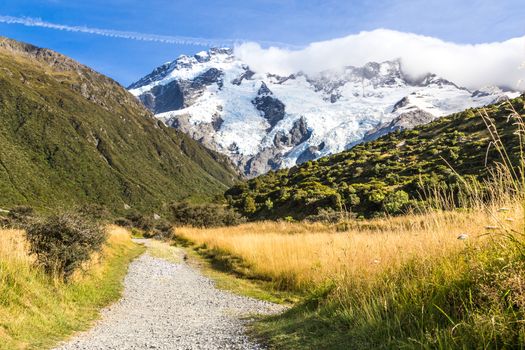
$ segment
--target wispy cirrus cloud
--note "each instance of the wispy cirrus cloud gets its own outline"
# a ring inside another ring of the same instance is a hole
[[[60,24],[44,21],[42,19],[27,17],[17,17],[0,15],[0,23],[21,25],[31,27],[37,27],[70,32],[91,34],[96,35],[114,38],[119,38],[131,40],[155,42],[168,44],[187,45],[210,47],[227,46],[233,46],[249,40],[237,39],[203,38],[197,37],[162,35],[144,33],[129,31],[124,31],[109,29],[105,29],[83,26],[75,26]],[[279,42],[270,42],[260,42],[260,44],[274,46],[292,48],[299,48],[296,46]]]

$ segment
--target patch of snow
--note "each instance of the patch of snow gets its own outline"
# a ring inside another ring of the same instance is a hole
[[[362,139],[367,132],[382,123],[388,122],[403,113],[418,109],[439,117],[474,107],[490,104],[502,96],[515,97],[518,93],[506,92],[496,87],[486,87],[473,92],[433,75],[429,75],[419,82],[412,82],[404,77],[398,60],[379,63],[370,63],[362,67],[348,67],[341,72],[327,71],[311,77],[301,73],[288,77],[280,77],[269,72],[257,72],[245,77],[249,69],[243,62],[233,56],[230,49],[216,49],[209,52],[201,52],[194,56],[182,56],[169,64],[168,70],[158,77],[154,77],[145,84],[130,90],[136,97],[148,92],[156,86],[165,85],[175,80],[182,82],[191,82],[197,77],[212,68],[220,70],[223,74],[221,84],[215,83],[206,86],[203,92],[188,106],[182,109],[158,114],[158,118],[165,121],[184,115],[189,116],[190,124],[197,126],[203,123],[211,123],[218,117],[223,121],[213,138],[215,149],[231,156],[254,156],[265,149],[275,147],[274,140],[277,133],[289,133],[296,121],[303,117],[311,133],[310,137],[301,144],[283,148],[281,152],[281,165],[288,167],[295,165],[299,156],[310,147],[324,146],[315,155],[322,156],[345,150],[348,146]],[[285,105],[285,116],[272,128],[253,102],[262,83],[266,84],[273,96]],[[394,111],[394,106],[404,98],[407,102]]]

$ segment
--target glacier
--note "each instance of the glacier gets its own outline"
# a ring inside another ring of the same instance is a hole
[[[301,72],[287,76],[281,76],[267,72],[254,72],[228,48],[216,48],[189,56],[184,55],[157,68],[151,73],[130,86],[129,91],[138,98],[166,124],[179,129],[210,148],[228,156],[239,171],[250,178],[276,169],[293,166],[299,163],[346,150],[358,143],[376,138],[390,131],[409,128],[449,114],[514,97],[519,93],[491,86],[472,91],[431,73],[416,79],[404,75],[401,61],[371,62],[361,67],[348,66],[338,70],[324,71],[310,76]]]

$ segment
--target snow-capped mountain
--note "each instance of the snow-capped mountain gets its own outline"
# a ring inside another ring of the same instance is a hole
[[[326,71],[312,76],[300,72],[289,76],[281,76],[267,72],[254,72],[234,55],[231,49],[212,49],[192,56],[182,56],[157,68],[150,74],[130,86],[129,90],[136,96],[164,122],[185,132],[208,147],[225,154],[248,176],[255,176],[277,168],[290,167],[298,163],[342,151],[360,142],[377,138],[388,132],[430,122],[435,118],[472,107],[478,107],[505,98],[517,96],[517,92],[505,92],[497,87],[484,87],[473,92],[432,74],[417,80],[411,79],[403,74],[400,62],[396,60],[379,63],[371,62],[362,67],[347,67],[339,71]]]

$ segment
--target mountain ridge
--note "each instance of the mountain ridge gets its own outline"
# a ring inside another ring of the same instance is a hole
[[[129,206],[146,211],[160,210],[169,202],[186,199],[203,200],[219,195],[238,179],[227,158],[207,149],[184,134],[161,123],[133,96],[113,80],[59,53],[6,38],[0,38],[0,135],[0,206],[29,205],[45,209],[92,203],[103,205],[114,211],[122,211]]]
[[[471,107],[486,105],[500,99],[518,96],[493,86],[472,92],[432,73],[416,79],[409,77],[403,72],[400,60],[367,63],[361,67],[349,66],[339,70],[325,71],[310,75],[300,72],[285,77],[269,72],[253,72],[248,65],[237,58],[231,49],[223,48],[199,53],[193,56],[184,55],[157,68],[151,73],[127,88],[166,124],[183,131],[209,148],[228,156],[245,175],[252,177],[274,170],[293,166],[301,162],[340,152],[367,139],[369,133],[382,126],[384,130],[376,130],[379,135],[389,131],[389,123],[400,116],[403,122],[397,122],[397,128],[413,127],[422,121],[427,121]],[[295,125],[300,119],[308,131],[291,143],[280,143],[283,134],[290,139]]]

